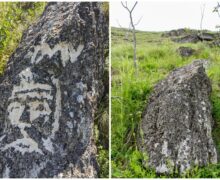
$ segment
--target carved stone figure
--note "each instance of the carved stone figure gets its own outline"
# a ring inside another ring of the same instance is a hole
[[[108,26],[106,18],[102,12],[101,3],[90,2],[72,3],[62,2],[52,3],[52,2],[47,5],[43,14],[39,21],[28,29],[24,34],[18,48],[10,58],[5,72],[0,81],[0,101],[2,102],[0,106],[0,177],[96,177],[98,173],[98,168],[96,160],[96,150],[93,138],[93,121],[96,108],[98,102],[103,93],[102,77],[104,73],[104,52],[108,45]]]

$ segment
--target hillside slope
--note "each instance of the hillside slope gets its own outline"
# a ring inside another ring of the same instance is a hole
[[[150,93],[156,83],[167,76],[174,69],[190,63],[196,59],[209,59],[210,65],[207,73],[212,83],[212,92],[211,99],[213,108],[212,112],[215,123],[213,135],[217,149],[220,153],[220,53],[219,48],[209,41],[199,41],[196,43],[180,43],[172,41],[173,38],[181,38],[179,37],[172,37],[169,35],[164,35],[164,32],[149,32],[137,31],[137,48],[138,70],[137,76],[135,75],[133,65],[132,37],[131,33],[126,36],[126,29],[112,28],[112,114],[112,171],[113,177],[158,177],[154,171],[154,170],[144,168],[143,163],[147,161],[147,155],[143,154],[138,151],[136,142],[138,133],[138,125],[141,119],[141,115],[146,104]],[[204,168],[197,168],[181,176],[188,177],[220,177],[220,169],[219,165],[211,165]],[[192,48],[194,51],[193,55],[184,57],[181,56],[178,49],[180,47],[185,47]],[[197,31],[191,31],[186,29],[186,35],[195,33]],[[175,174],[171,175],[168,177],[178,177],[181,175]],[[211,32],[216,38],[219,35]]]

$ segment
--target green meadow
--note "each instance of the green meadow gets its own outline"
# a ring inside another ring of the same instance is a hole
[[[210,62],[210,66],[207,73],[212,83],[212,91],[211,100],[213,107],[212,111],[215,124],[213,131],[213,137],[215,141],[218,152],[220,152],[220,47],[210,47],[207,42],[191,43],[175,43],[168,37],[162,37],[162,32],[148,32],[138,31],[136,32],[137,40],[137,56],[138,68],[136,74],[133,65],[133,52],[132,35],[130,32],[128,38],[125,39],[127,29],[112,28],[111,63],[111,73],[112,78],[111,87],[112,113],[111,117],[112,121],[112,148],[111,152],[112,173],[112,177],[142,178],[143,177],[192,177],[203,178],[220,177],[220,165],[210,165],[206,167],[195,168],[183,175],[174,174],[161,176],[157,175],[154,170],[145,167],[142,163],[148,159],[147,154],[143,154],[138,151],[136,141],[138,133],[138,128],[142,113],[148,101],[148,98],[153,89],[154,85],[159,81],[166,77],[172,70],[190,63],[196,59],[208,59]],[[189,57],[181,57],[176,50],[181,46],[191,47],[196,50],[195,54]]]

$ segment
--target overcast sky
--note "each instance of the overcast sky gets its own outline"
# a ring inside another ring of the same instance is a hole
[[[183,1],[179,0],[173,1],[163,1],[156,0],[152,1],[139,1],[133,13],[134,17],[134,21],[137,22],[142,16],[142,19],[138,25],[137,25],[136,29],[140,30],[151,31],[162,31],[174,29],[183,28],[200,29],[201,13],[201,8],[205,7],[204,17],[203,22],[203,29],[207,29],[215,31],[216,30],[215,26],[219,24],[220,26],[220,19],[217,13],[212,12],[218,1],[213,0],[203,1],[196,0],[192,1],[187,0]],[[117,27],[121,26],[122,27],[129,27],[129,17],[128,13],[122,6],[120,1],[112,1],[110,10],[111,10],[110,14],[111,20],[111,26]],[[130,8],[134,3],[134,1],[127,1]]]

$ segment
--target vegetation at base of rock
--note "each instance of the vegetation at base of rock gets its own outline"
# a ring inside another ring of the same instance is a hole
[[[98,111],[95,116],[95,130],[94,128],[96,144],[98,153],[98,157],[97,158],[100,170],[99,173],[99,177],[101,178],[105,178],[109,177],[109,107],[109,96],[108,92],[109,86],[108,87],[109,79],[109,74],[108,67],[108,63],[106,63],[105,72],[103,80],[104,85],[105,89],[104,97],[102,97],[98,107]],[[106,62],[108,62],[108,57],[106,57]]]
[[[105,47],[105,70],[103,79],[104,89],[105,87],[104,93],[105,91],[104,96],[101,100],[98,107],[98,112],[96,113],[95,122],[95,137],[98,154],[97,158],[100,170],[99,171],[99,177],[102,178],[108,178],[109,176],[109,47]],[[103,11],[107,22],[109,22],[109,3],[107,2],[103,2],[101,6],[101,7]]]
[[[36,20],[42,13],[46,4],[45,2],[0,2],[0,73],[3,73],[4,68],[9,57],[15,49],[17,46],[21,38],[22,34],[23,31],[31,24],[36,21]]]
[[[112,177],[131,177],[135,178],[144,177],[161,177],[155,173],[155,171],[144,167],[142,164],[146,162],[147,156],[140,153],[137,149],[137,133],[138,125],[141,119],[141,115],[147,102],[148,97],[154,86],[158,81],[164,78],[174,69],[190,63],[196,59],[209,59],[211,63],[207,73],[212,83],[212,94],[211,99],[213,108],[212,111],[215,122],[213,132],[213,136],[218,150],[220,153],[220,67],[220,54],[219,47],[210,47],[208,42],[199,42],[195,44],[189,43],[183,43],[181,44],[173,42],[169,37],[162,37],[162,32],[149,32],[137,31],[137,45],[138,73],[137,77],[133,68],[132,41],[132,35],[130,35],[128,40],[125,40],[125,35],[126,29],[112,28],[112,84],[112,141]],[[188,177],[220,177],[220,165],[212,165],[202,168],[196,168],[183,176]],[[196,50],[196,53],[189,57],[182,57],[178,54],[177,49],[182,46],[190,47]],[[174,174],[169,176],[165,175],[162,177],[182,177]]]

